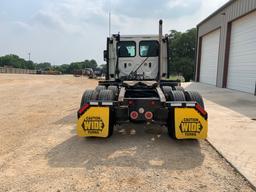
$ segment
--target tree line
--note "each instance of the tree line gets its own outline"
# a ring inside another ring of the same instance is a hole
[[[196,28],[187,30],[186,32],[180,32],[173,30],[170,31],[169,38],[169,56],[170,60],[169,67],[169,73],[172,75],[179,75],[183,76],[186,81],[192,80],[194,76],[195,62],[196,56],[195,58],[196,44]],[[97,69],[97,63],[94,59],[90,60],[86,60],[79,62],[73,62],[69,64],[57,65],[53,65],[49,62],[39,63],[35,63],[32,61],[27,61],[23,59],[16,55],[7,55],[0,58],[0,67],[7,66],[18,68],[27,69],[32,69],[46,71],[52,70],[53,71],[59,71],[65,74],[73,74],[75,70],[87,68]],[[102,68],[106,70],[106,65],[101,65],[101,69]]]
[[[48,62],[38,63],[34,63],[33,61],[29,61],[19,57],[19,56],[12,54],[8,55],[7,55],[0,57],[0,67],[11,67],[16,68],[27,69],[43,71],[58,71],[62,73],[63,74],[73,74],[75,70],[83,69],[88,68],[96,69],[97,67],[97,63],[94,59],[90,60],[86,60],[79,62],[73,62],[69,64],[56,65],[52,65],[52,64]]]
[[[196,54],[196,45],[197,33],[196,28],[191,28],[193,29],[190,29],[185,32],[180,32],[173,30],[170,31],[169,38],[170,45],[169,46],[169,56],[170,60],[169,67],[169,73],[173,75],[181,75],[184,77],[185,81],[189,81],[194,79],[195,66]]]

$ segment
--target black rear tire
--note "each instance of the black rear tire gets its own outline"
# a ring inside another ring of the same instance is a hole
[[[90,103],[88,102],[93,101],[97,100],[98,96],[98,92],[94,90],[86,90],[83,95],[81,100],[80,107],[80,108],[86,103]]]
[[[172,91],[168,94],[170,94],[169,97],[170,97],[170,101],[186,101],[185,94],[181,91]]]
[[[117,86],[108,86],[108,90],[112,90],[113,93],[116,97],[118,95],[118,91],[119,91]]]
[[[164,86],[163,85],[162,90],[165,96],[167,101],[171,100],[170,99],[170,95],[172,91],[172,87],[170,86]]]
[[[171,138],[176,139],[177,139],[175,135],[175,131],[173,117],[172,119],[173,115],[173,110],[170,110],[169,113],[168,117],[169,117],[167,121],[167,126],[168,134]],[[186,101],[185,95],[183,91],[179,91],[175,90],[176,91],[171,91],[169,94],[170,101],[178,101],[183,102],[181,101]]]
[[[99,91],[98,93],[95,89],[91,97],[91,101],[97,101],[99,93]]]
[[[189,101],[196,101],[204,110],[204,104],[202,96],[197,92],[193,91],[187,91],[185,92],[186,100]]]
[[[175,90],[184,92],[185,90],[183,87],[179,86],[175,86]]]
[[[170,86],[163,86],[162,89],[164,93],[168,93],[168,92],[172,91],[172,87]]]
[[[167,129],[169,137],[173,139],[177,139],[175,135],[175,130],[173,126],[172,124],[171,126],[171,122],[167,124]],[[170,119],[169,121],[171,121]]]
[[[94,89],[98,92],[99,92],[103,90],[106,90],[106,87],[101,85],[99,85]]]
[[[114,95],[112,90],[101,90],[99,93],[98,100],[101,101],[114,101]]]
[[[95,90],[86,90],[83,94],[82,98],[81,99],[80,108],[82,108],[85,103],[90,102],[91,97],[94,91]]]
[[[114,97],[115,98],[112,90],[101,90],[99,94],[98,99],[100,101],[114,101]],[[113,111],[110,111],[109,129],[109,131],[108,138],[112,136],[114,128],[114,124]]]

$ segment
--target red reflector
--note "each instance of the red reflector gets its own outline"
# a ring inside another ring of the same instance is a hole
[[[138,118],[138,112],[134,111],[130,113],[131,120],[132,119],[134,120]]]
[[[145,117],[147,120],[151,120],[153,117],[153,113],[148,111],[148,112],[145,113]]]
[[[132,99],[131,101],[130,99],[128,102],[129,105],[132,105],[133,103]]]
[[[196,104],[196,108],[201,114],[205,116],[206,114],[207,116],[207,112],[200,106],[202,105]]]
[[[151,105],[155,105],[155,101],[151,101],[150,104]]]
[[[90,105],[86,103],[79,111],[80,114],[82,114]]]

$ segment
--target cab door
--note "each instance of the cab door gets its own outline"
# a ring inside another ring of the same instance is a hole
[[[117,43],[118,67],[120,79],[122,77],[128,77],[129,75],[134,69],[136,65],[137,62],[138,64],[137,53],[137,48],[136,41],[128,40],[122,40]]]
[[[159,42],[156,40],[142,40],[138,42],[138,56],[139,64],[143,64],[139,68],[137,72],[139,75],[143,75],[145,79],[156,79],[158,74],[159,50]]]

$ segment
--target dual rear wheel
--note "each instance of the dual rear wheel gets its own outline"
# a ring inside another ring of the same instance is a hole
[[[102,102],[103,101],[107,101],[109,102],[114,101],[118,93],[118,88],[115,86],[109,86],[107,90],[105,86],[98,86],[94,89],[96,90],[86,90],[83,95],[81,100],[80,107],[81,108],[87,103],[88,103],[91,101],[98,101]],[[113,111],[110,110],[109,128],[109,132],[107,137],[110,137],[113,133],[114,122],[113,115]]]
[[[193,101],[197,102],[204,110],[204,104],[202,96],[197,92],[193,91],[185,91],[184,88],[180,87],[175,87],[175,90],[172,89],[172,87],[167,86],[163,86],[165,87],[162,87],[163,93],[165,94],[167,102],[168,101],[181,101],[179,102],[186,101]],[[173,119],[170,118],[175,116],[173,116],[174,111],[170,111],[169,118],[167,123],[167,127],[169,136],[175,139],[176,139],[175,132],[175,127]]]
[[[85,104],[90,102],[91,101],[114,101],[117,96],[119,91],[117,86],[110,86],[107,88],[104,86],[98,86],[93,90],[86,90],[83,95],[81,101],[80,107],[84,106]],[[198,92],[192,91],[185,91],[184,88],[180,87],[174,87],[174,91],[173,88],[169,86],[163,86],[162,89],[167,101],[196,101],[203,109],[204,107],[204,103],[202,97]],[[174,121],[169,119],[167,124],[168,132],[169,135],[173,138],[175,138],[175,134],[174,125],[168,122],[173,122]],[[109,128],[109,132],[108,137],[110,137],[113,133],[113,127],[114,123],[113,116],[113,111],[110,111],[110,118],[109,122],[110,122]]]
[[[85,103],[89,103],[91,101],[114,101],[115,99],[115,97],[118,93],[118,88],[115,86],[109,86],[107,90],[105,86],[98,86],[94,89],[96,90],[86,90],[83,94],[81,101],[80,107],[82,107]]]
[[[163,86],[162,89],[164,94],[165,94],[167,101],[194,101],[198,103],[203,109],[204,107],[204,103],[202,97],[198,92],[194,91],[185,91],[183,87],[176,86],[174,91],[171,86]]]

